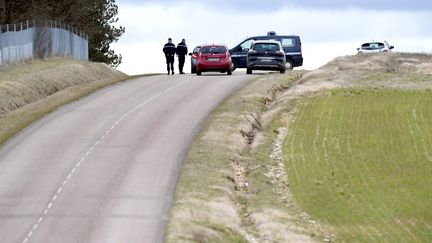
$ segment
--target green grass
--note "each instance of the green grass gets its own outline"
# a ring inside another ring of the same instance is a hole
[[[432,92],[420,91],[350,89],[331,91],[306,98],[301,104],[295,119],[289,126],[289,131],[284,144],[284,155],[290,183],[294,198],[307,213],[331,227],[339,242],[432,242]]]

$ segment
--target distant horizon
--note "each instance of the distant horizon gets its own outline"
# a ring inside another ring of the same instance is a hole
[[[230,49],[249,36],[266,35],[268,31],[274,31],[280,35],[288,35],[293,34],[301,36],[304,59],[304,66],[299,68],[309,70],[318,68],[337,56],[350,55],[356,54],[356,50],[362,43],[374,40],[379,41],[387,40],[390,44],[395,46],[394,52],[409,52],[432,53],[432,33],[429,26],[432,21],[432,3],[416,0],[407,3],[403,1],[382,1],[378,4],[367,4],[373,1],[366,1],[362,2],[333,0],[327,1],[311,0],[304,4],[299,0],[286,2],[279,0],[270,4],[259,1],[248,1],[244,0],[230,1],[193,1],[183,0],[174,2],[169,0],[163,1],[150,0],[143,3],[136,0],[124,0],[116,2],[119,8],[119,25],[126,27],[126,32],[121,38],[119,42],[112,45],[115,51],[123,55],[123,62],[117,69],[128,74],[157,73],[165,71],[162,47],[170,36],[176,45],[185,37],[190,52],[197,45],[204,43],[226,43]],[[186,62],[186,70],[189,70],[189,57]],[[225,8],[230,2],[232,7]],[[277,2],[286,4],[278,6]]]

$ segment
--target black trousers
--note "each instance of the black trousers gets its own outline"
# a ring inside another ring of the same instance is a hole
[[[179,65],[179,69],[180,73],[183,73],[183,69],[185,61],[185,55],[179,55],[178,57]]]
[[[172,73],[174,73],[174,56],[166,56],[167,72],[169,73],[171,69]]]

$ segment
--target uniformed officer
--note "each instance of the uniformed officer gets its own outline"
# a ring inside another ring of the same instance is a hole
[[[167,68],[167,74],[170,75],[170,71],[171,69],[171,74],[174,75],[174,61],[176,50],[176,46],[172,43],[172,39],[170,38],[168,38],[168,43],[165,44],[163,48],[163,52],[165,53]]]
[[[177,46],[176,52],[178,56],[179,66],[179,68],[180,74],[184,74],[183,69],[185,61],[186,56],[188,52],[188,50],[185,39],[182,39],[181,44],[180,42]]]

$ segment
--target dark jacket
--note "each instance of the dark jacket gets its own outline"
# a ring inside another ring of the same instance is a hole
[[[176,48],[174,44],[169,42],[165,44],[163,48],[163,52],[164,52],[166,57],[172,57],[174,56],[176,52]]]
[[[178,44],[177,47],[176,53],[179,55],[187,55],[188,51],[187,45],[181,42],[181,43]]]

